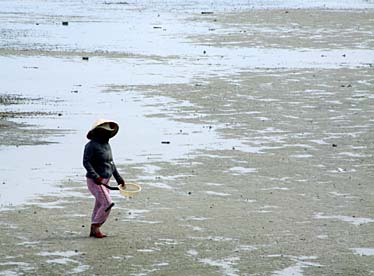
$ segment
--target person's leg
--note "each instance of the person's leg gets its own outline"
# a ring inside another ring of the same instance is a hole
[[[95,203],[91,218],[91,221],[93,221],[98,211],[101,206],[101,204],[95,197]]]
[[[111,198],[109,193],[109,189],[101,185],[97,185],[92,179],[87,178],[87,184],[90,191],[95,197],[95,206],[92,215],[92,220],[90,236],[100,237],[101,238],[107,236],[100,232],[100,226],[105,223],[110,213],[111,207],[114,205]],[[105,183],[109,182],[109,178],[104,180]]]
[[[96,197],[96,201],[97,199],[99,205],[97,211],[94,216],[92,222],[92,223],[99,224],[104,224],[108,217],[109,216],[112,204],[112,200],[110,195],[109,193],[109,189],[101,185],[97,185]]]

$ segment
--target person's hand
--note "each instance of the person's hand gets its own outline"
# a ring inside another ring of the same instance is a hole
[[[123,180],[117,184],[119,184],[120,187],[121,185],[121,189],[126,189],[126,185],[124,181]]]
[[[99,177],[95,179],[95,183],[98,185],[102,185],[103,183],[103,178],[101,177]]]

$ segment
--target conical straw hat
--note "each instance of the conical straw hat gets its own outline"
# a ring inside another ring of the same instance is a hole
[[[91,129],[90,130],[87,134],[87,138],[90,139],[94,138],[93,137],[94,130],[98,128],[102,128],[107,130],[111,132],[109,136],[109,138],[110,138],[116,135],[119,129],[119,125],[115,122],[111,120],[101,119],[99,119],[93,124]]]

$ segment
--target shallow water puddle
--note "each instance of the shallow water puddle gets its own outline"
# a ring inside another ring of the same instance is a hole
[[[180,224],[179,226],[183,228],[188,228],[192,230],[192,231],[199,232],[205,232],[206,229],[201,227],[189,224]]]
[[[250,245],[240,245],[234,250],[240,252],[242,251],[247,252],[249,252],[254,251],[258,249],[256,246]]]
[[[218,196],[223,197],[229,196],[232,194],[222,192],[210,191],[205,191],[206,194],[214,196]]]
[[[290,188],[286,187],[282,187],[274,186],[276,187],[264,188],[260,189],[263,191],[275,190],[286,191],[290,190]]]
[[[63,257],[68,258],[79,255],[79,253],[75,251],[56,251],[54,252],[41,252],[37,254],[40,256],[48,256],[46,257],[53,256],[59,256]]]
[[[221,272],[223,275],[232,276],[239,276],[240,274],[240,270],[234,267],[240,259],[239,257],[229,257],[227,258],[222,259],[214,260],[216,259],[207,258],[199,259],[199,262],[203,263],[203,264],[215,267],[218,267]]]
[[[29,206],[36,206],[47,209],[60,209],[64,208],[63,204],[69,202],[65,200],[55,200],[57,201],[49,202],[37,202],[27,203],[24,205]],[[61,204],[63,205],[60,205]]]
[[[193,216],[190,216],[188,217],[182,218],[179,220],[184,221],[205,221],[210,219],[206,217]]]
[[[293,256],[281,255],[270,255],[267,257],[273,258],[277,258],[281,257],[290,258],[293,262],[294,260],[295,264],[282,270],[276,271],[275,271],[271,274],[274,276],[303,276],[304,269],[310,267],[318,267],[322,266],[318,263],[312,262],[309,260],[313,260],[318,259],[318,258],[314,256],[303,256],[297,257]]]
[[[194,236],[196,237],[190,237],[190,239],[195,240],[205,240],[217,242],[231,242],[237,240],[237,239],[229,237],[217,236],[207,236],[201,237]]]
[[[187,251],[187,255],[192,256],[197,256],[199,254],[197,250],[193,249],[191,249]]]
[[[357,226],[362,224],[373,223],[374,223],[374,219],[370,218],[365,218],[352,216],[334,215],[329,216],[322,213],[316,213],[314,216],[315,219],[321,219],[338,220],[352,224]]]
[[[19,243],[16,245],[27,246],[32,246],[36,245],[40,243],[40,241],[27,241]]]
[[[161,249],[153,247],[154,248],[144,249],[137,249],[137,252],[146,253],[152,253],[161,251]]]
[[[49,80],[49,73],[55,73],[56,68],[60,68],[64,74],[56,83],[32,82],[25,77],[25,82],[19,80],[15,82],[10,76],[7,83],[11,90],[17,89],[31,96],[59,96],[63,101],[63,107],[65,114],[58,119],[42,119],[38,124],[48,128],[55,128],[72,129],[76,131],[64,137],[55,137],[53,141],[62,143],[45,146],[35,146],[16,148],[3,148],[1,156],[3,166],[2,170],[6,171],[3,181],[6,185],[0,185],[1,192],[0,203],[4,204],[9,203],[17,204],[26,201],[30,195],[45,194],[59,191],[55,184],[68,175],[77,175],[71,179],[84,182],[84,171],[81,167],[82,150],[85,143],[85,133],[94,120],[99,116],[113,118],[120,123],[123,129],[112,143],[112,148],[116,152],[115,159],[117,163],[138,162],[150,162],[150,156],[154,156],[158,160],[169,160],[180,157],[202,147],[209,149],[225,148],[230,149],[234,145],[243,150],[250,148],[236,140],[227,140],[220,138],[216,132],[205,129],[200,125],[177,122],[161,118],[147,118],[147,114],[156,114],[162,112],[163,106],[176,105],[173,99],[162,97],[162,104],[158,103],[161,99],[146,97],[138,93],[127,92],[115,93],[103,93],[92,86],[107,82],[115,81],[116,78],[103,76],[91,83],[91,79],[94,74],[87,79],[70,79],[72,69],[77,70],[85,68],[80,62],[69,59],[62,59],[41,57],[37,58],[20,58],[11,59],[6,58],[7,62],[16,62],[8,71],[16,73],[22,62],[29,59],[34,60],[44,65],[45,69],[36,76],[29,76],[33,81],[37,78]],[[24,179],[19,173],[20,169],[29,175],[28,179],[35,185],[24,185]],[[70,94],[70,90],[74,83],[82,83],[79,93]],[[144,169],[151,176],[157,172],[158,166],[149,166]],[[173,187],[161,182],[157,183],[152,181],[154,187],[168,189]],[[101,61],[110,68],[113,61]],[[91,109],[102,110],[102,112],[93,114]],[[179,135],[181,129],[189,135]],[[59,87],[58,92],[48,87]],[[170,144],[161,144],[165,140],[170,141]],[[64,82],[65,78],[69,78],[69,83]],[[95,72],[103,70],[91,69]],[[62,108],[59,104],[55,109]],[[82,75],[77,72],[72,75]],[[153,83],[153,79],[148,82]]]
[[[354,253],[355,254],[362,256],[374,256],[374,248],[353,248],[351,249]]]
[[[20,275],[18,271],[21,271],[26,272],[32,270],[32,265],[28,263],[22,262],[10,261],[6,261],[8,262],[0,262],[0,275],[9,276],[16,276]],[[12,267],[16,267],[13,269],[4,269],[2,268],[3,266],[7,267],[11,266]]]
[[[127,212],[127,218],[130,219],[134,219],[143,218],[144,216],[143,214],[149,213],[150,211],[151,210],[147,210],[143,209],[145,210],[135,209],[128,209]]]
[[[81,255],[80,254],[80,253],[76,251],[56,251],[52,252],[41,252],[36,255],[38,255],[44,257],[48,257],[48,258],[45,262],[49,264],[67,265],[72,263],[76,265],[71,271],[71,273],[81,273],[89,269],[89,265],[84,265],[80,262],[70,258]]]
[[[255,168],[239,167],[233,167],[229,169],[229,171],[234,173],[234,175],[240,175],[253,173],[257,171],[257,169]]]

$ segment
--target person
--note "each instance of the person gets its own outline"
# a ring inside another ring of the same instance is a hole
[[[95,203],[91,219],[91,224],[90,237],[101,238],[107,237],[100,230],[100,228],[106,221],[114,204],[112,201],[109,190],[106,186],[109,182],[110,179],[113,175],[117,183],[125,188],[125,181],[120,175],[113,160],[111,148],[109,143],[109,139],[115,136],[119,130],[119,126],[115,121],[100,119],[94,123],[91,129],[87,134],[87,137],[90,141],[85,145],[83,159],[83,165],[87,172],[86,175],[87,185],[89,190],[95,198]]]

